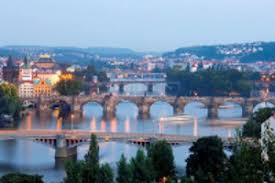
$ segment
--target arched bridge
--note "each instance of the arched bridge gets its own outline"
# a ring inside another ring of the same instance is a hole
[[[188,144],[195,142],[199,137],[194,136],[176,135],[167,134],[145,133],[128,133],[106,132],[96,132],[81,130],[7,130],[3,131],[0,131],[0,140],[15,139],[21,139],[29,140],[47,145],[55,149],[55,158],[63,158],[78,154],[77,153],[77,147],[85,143],[89,143],[91,134],[96,134],[98,141],[116,141],[121,142],[132,143],[140,145],[144,145],[153,142],[157,140],[164,140],[168,141],[171,145],[175,145]],[[234,141],[234,138],[223,138],[224,146],[231,146]]]
[[[275,98],[271,97],[264,100],[261,98],[254,98],[232,97],[185,97],[163,96],[112,96],[107,94],[105,95],[77,96],[73,97],[60,96],[50,97],[44,97],[29,99],[22,99],[25,100],[30,100],[36,102],[39,110],[42,111],[49,110],[51,105],[56,102],[61,101],[65,102],[71,106],[72,111],[77,112],[81,112],[85,104],[89,102],[95,102],[101,105],[103,108],[104,115],[113,116],[115,115],[116,107],[120,102],[128,101],[137,105],[139,111],[139,115],[144,117],[149,116],[150,112],[150,107],[156,102],[161,101],[165,102],[169,104],[173,107],[175,113],[182,113],[186,105],[191,102],[198,102],[203,103],[204,107],[208,109],[208,118],[218,118],[218,110],[220,106],[224,105],[228,102],[232,102],[241,106],[243,113],[243,117],[246,117],[253,112],[254,107],[258,104],[264,101],[269,102],[275,105]]]

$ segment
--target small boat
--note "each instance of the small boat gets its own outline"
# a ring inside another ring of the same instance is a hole
[[[221,109],[231,109],[236,107],[233,105],[222,105],[218,107]]]
[[[162,117],[161,116],[160,121],[184,121],[182,122],[186,121],[190,121],[193,120],[193,117],[189,115],[175,115],[177,116]]]
[[[211,123],[213,125],[241,125],[245,124],[247,119],[245,118],[236,118],[234,119],[228,119],[212,120]]]

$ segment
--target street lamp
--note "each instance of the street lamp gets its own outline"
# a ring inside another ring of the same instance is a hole
[[[71,114],[71,130],[73,130],[74,117],[74,114]]]

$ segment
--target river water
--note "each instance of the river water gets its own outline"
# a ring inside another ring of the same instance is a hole
[[[94,131],[115,132],[164,133],[170,134],[193,135],[200,136],[217,135],[223,137],[227,137],[234,136],[236,127],[237,129],[241,125],[231,125],[225,124],[221,121],[210,121],[206,119],[207,113],[207,109],[203,108],[202,104],[195,102],[189,104],[184,108],[185,113],[193,116],[194,120],[183,124],[163,122],[159,120],[161,117],[173,115],[173,109],[169,104],[162,102],[158,102],[152,105],[150,112],[151,116],[150,119],[143,120],[138,118],[138,109],[134,104],[127,102],[123,102],[117,106],[116,118],[106,120],[102,116],[102,107],[95,103],[89,103],[84,106],[82,119],[71,119],[63,120],[57,119],[57,111],[47,114],[39,114],[33,111],[25,118],[20,122],[19,129],[82,129]],[[44,175],[44,182],[60,182],[65,175],[64,170],[64,162],[56,161],[54,157],[55,151],[49,147],[38,143],[25,140],[12,140],[0,141],[0,175],[10,172],[18,171],[26,173]],[[139,147],[131,144],[114,142],[100,142],[100,158],[101,162],[109,162],[114,169],[122,153],[129,159],[134,155]],[[181,146],[173,147],[176,166],[180,173],[184,173],[185,159],[188,157],[190,144]],[[233,108],[227,109],[219,109],[219,119],[236,118],[240,118],[242,113],[240,106],[234,106]],[[88,144],[78,147],[77,159],[83,159],[84,155],[88,149]]]

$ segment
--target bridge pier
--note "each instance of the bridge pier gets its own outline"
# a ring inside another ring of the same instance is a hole
[[[210,105],[208,108],[208,114],[207,118],[210,119],[217,119],[218,117],[218,107],[216,106]]]
[[[119,85],[119,93],[124,93],[124,85],[125,84],[121,83]]]
[[[77,155],[77,147],[68,147],[65,136],[63,135],[57,135],[56,140],[55,154],[55,158],[64,158],[71,157]]]
[[[244,106],[243,104],[242,107],[242,117],[248,117],[253,113],[253,109],[254,107],[252,103],[245,102]]]
[[[147,85],[147,91],[148,93],[152,93],[153,91],[153,83],[152,85],[151,83]]]
[[[143,105],[138,106],[139,117],[143,119],[145,118],[149,118],[150,116],[150,105],[145,104],[141,104]]]

